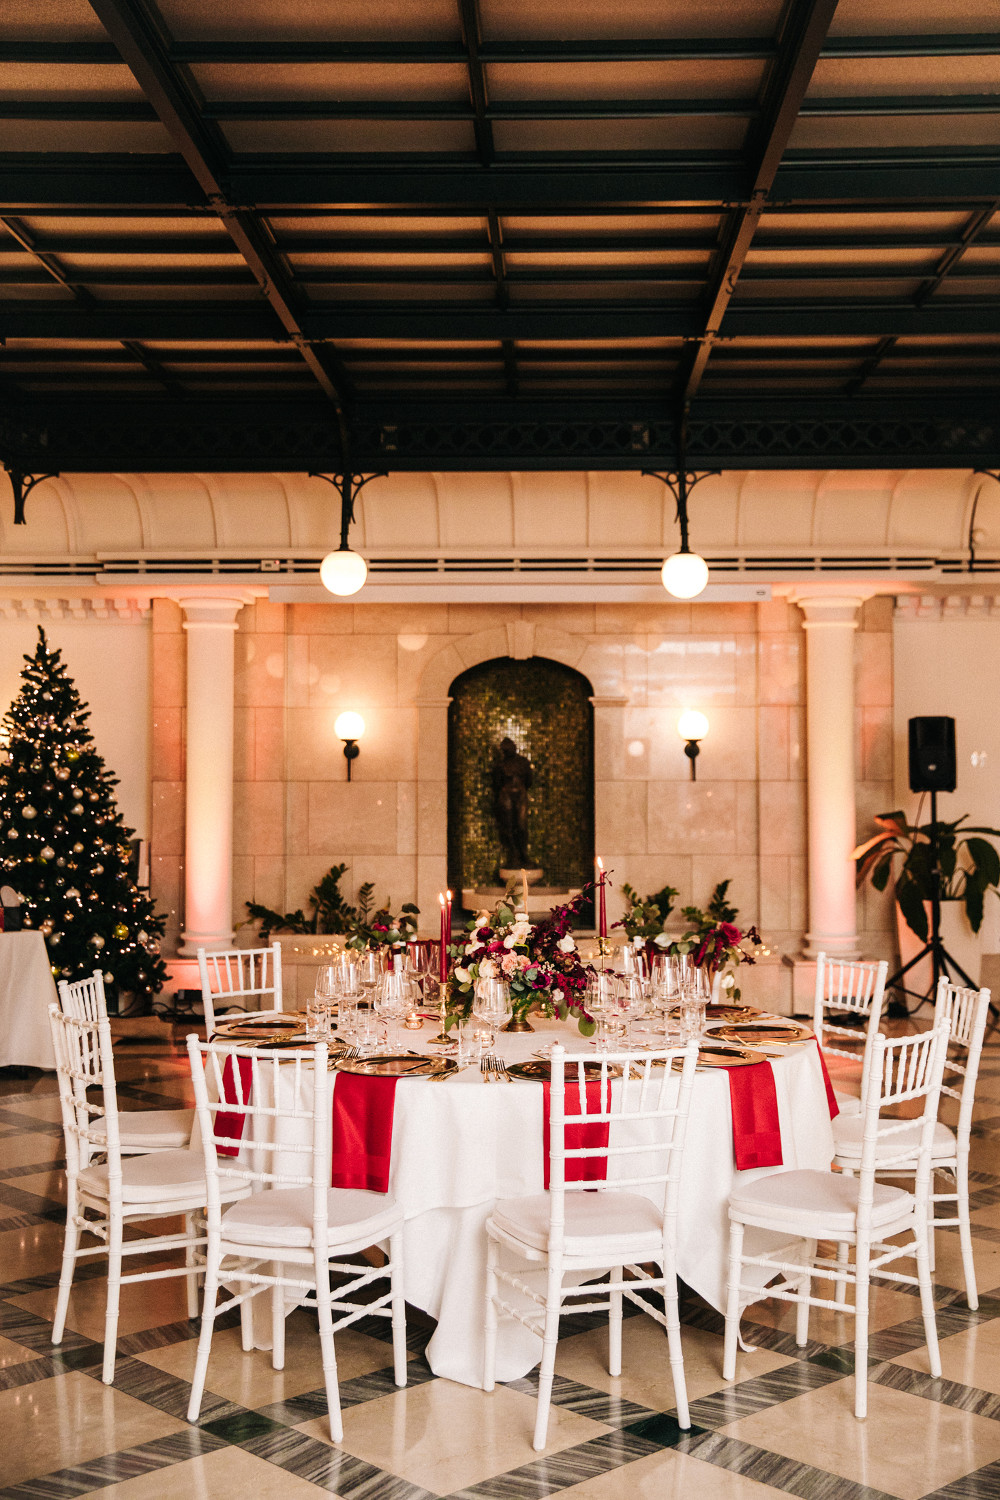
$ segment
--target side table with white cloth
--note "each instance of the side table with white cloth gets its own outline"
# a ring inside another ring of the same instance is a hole
[[[404,1211],[404,1280],[406,1300],[438,1321],[425,1355],[435,1374],[481,1388],[483,1375],[483,1307],[486,1261],[485,1222],[496,1200],[543,1191],[543,1087],[531,1081],[488,1083],[476,1068],[443,1082],[400,1078],[395,1092],[389,1190]],[[696,1074],[681,1184],[677,1270],[680,1278],[721,1312],[726,1304],[729,1193],[737,1181],[749,1181],[773,1169],[735,1171],[728,1078],[722,1069]],[[811,1042],[772,1058],[784,1168],[828,1168],[834,1154],[829,1109],[817,1046]],[[510,1319],[500,1325],[496,1378],[504,1382],[523,1377],[541,1359],[541,1339]],[[502,1034],[499,1049],[507,1062],[528,1061],[539,1046],[557,1037],[571,1052],[593,1052],[571,1026],[533,1018],[534,1034]],[[413,1051],[434,1052],[427,1040],[433,1028],[406,1038]]]
[[[44,937],[37,929],[0,933],[0,1067],[27,1066],[53,1071],[56,1065],[49,1025],[48,1008],[58,1000]]]

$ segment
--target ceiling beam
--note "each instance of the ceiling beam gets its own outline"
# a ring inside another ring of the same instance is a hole
[[[481,214],[491,205],[499,212],[540,213],[645,211],[666,213],[747,202],[751,184],[743,164],[733,157],[686,159],[661,155],[649,160],[498,162],[488,169],[461,161],[402,166],[377,158],[361,164],[333,164],[329,156],[319,154],[266,163],[231,162],[224,174],[231,202],[277,212],[363,205],[368,211]],[[887,207],[944,209],[990,203],[995,200],[1000,150],[960,149],[920,153],[904,149],[793,153],[778,168],[770,197],[772,206],[813,211],[851,206],[874,211]],[[211,212],[205,194],[183,162],[154,157],[76,155],[64,157],[5,154],[0,157],[0,211],[14,214],[103,211],[135,214],[146,207],[162,212]]]
[[[485,71],[479,53],[481,42],[481,27],[477,0],[457,0],[469,87],[471,115],[475,122],[474,127],[477,153],[481,166],[490,167],[495,159],[495,151],[492,128],[488,117],[489,113]]]
[[[704,326],[692,353],[681,393],[681,406],[686,410],[697,393],[715,341],[721,329],[747,255],[801,107],[837,5],[837,0],[792,0],[786,12],[778,56],[762,96],[759,125],[748,143],[748,153],[756,161],[748,203],[732,211],[723,232],[720,252],[709,291]]]
[[[214,126],[203,121],[168,58],[164,40],[133,0],[90,0],[94,10],[182,156],[260,286],[262,292],[335,409],[346,442],[344,404],[349,387],[333,350],[317,352],[303,335],[294,287],[270,238],[249,209],[235,207],[226,195],[224,176],[225,148]]]
[[[656,337],[693,339],[699,335],[703,314],[689,303],[596,303],[566,307],[561,304],[512,306],[507,309],[458,303],[348,302],[315,306],[302,316],[302,337],[317,345],[341,338],[439,340],[443,352],[454,342],[503,339],[582,340]],[[119,304],[34,303],[9,300],[0,313],[0,334],[8,338],[184,341],[225,340],[293,342],[269,308],[245,304],[222,306],[217,302],[175,304],[123,302]],[[904,336],[953,337],[1000,332],[1000,299],[952,298],[918,307],[909,302],[839,299],[822,303],[769,302],[756,299],[730,307],[725,337],[820,338]]]
[[[477,90],[470,104],[450,100],[366,99],[257,99],[208,101],[198,110],[200,119],[213,122],[358,120],[425,121],[473,121],[479,159],[487,167],[495,160],[490,124],[495,121],[718,118],[754,119],[761,109],[756,99],[698,97],[664,98],[529,99],[486,102],[483,66],[473,50],[469,68]],[[918,117],[1000,114],[1000,93],[819,97],[801,102],[800,118]],[[0,120],[87,123],[151,123],[160,117],[146,101],[96,100],[21,100],[0,98]]]
[[[723,38],[703,37],[570,40],[528,39],[486,43],[479,49],[483,61],[509,63],[651,61],[723,61],[770,60],[777,52],[772,36]],[[175,64],[271,64],[380,63],[444,64],[464,62],[464,49],[447,41],[338,41],[317,39],[306,42],[283,41],[175,42],[168,46],[168,59]],[[821,54],[824,58],[951,57],[994,55],[1000,52],[1000,34],[969,32],[895,35],[834,36],[826,39]],[[3,39],[0,43],[0,63],[39,63],[47,66],[120,63],[119,53],[112,43],[101,41],[63,41]]]

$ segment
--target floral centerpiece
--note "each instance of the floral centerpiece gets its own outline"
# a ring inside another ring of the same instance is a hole
[[[492,911],[481,911],[467,924],[465,941],[449,945],[450,966],[447,1027],[453,1026],[459,1015],[469,1016],[478,979],[503,978],[509,986],[513,1011],[509,1030],[532,1030],[526,1014],[533,1009],[565,1020],[574,1015],[581,1035],[591,1036],[596,1027],[584,1004],[590,969],[582,962],[572,932],[573,923],[594,889],[591,883],[574,899],[554,909],[537,924],[515,905],[513,880]]]
[[[725,989],[727,999],[738,1001],[742,992],[736,983],[737,970],[741,964],[754,964],[758,957],[766,955],[769,951],[763,943],[756,927],[752,925],[744,932],[730,921],[719,921],[685,934],[671,946],[671,951],[678,954],[691,953],[696,967],[706,968],[713,982],[713,999]]]

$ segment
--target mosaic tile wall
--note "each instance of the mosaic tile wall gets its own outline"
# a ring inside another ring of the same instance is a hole
[[[553,661],[537,657],[521,661],[504,657],[466,670],[452,685],[448,745],[449,785],[448,826],[449,880],[454,890],[496,885],[504,855],[493,811],[492,767],[494,752],[504,737],[510,738],[533,766],[533,781],[529,794],[528,833],[530,851],[547,887],[572,888],[591,878],[593,863],[594,796],[592,687],[580,673]]]

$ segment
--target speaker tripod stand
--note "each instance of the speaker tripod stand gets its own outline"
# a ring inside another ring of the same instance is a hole
[[[887,979],[885,989],[898,991],[901,996],[912,995],[922,1002],[935,997],[939,980],[943,974],[951,982],[956,982],[956,976],[966,988],[978,988],[968,974],[946,948],[940,934],[941,880],[935,851],[929,933],[927,941],[922,949]],[[924,994],[899,983],[907,973],[927,957],[932,961],[932,983],[929,991]],[[937,824],[937,791],[932,789],[930,795],[931,824]],[[898,1002],[905,1010],[905,999]],[[893,1006],[889,1007],[889,1015],[893,1015]]]

